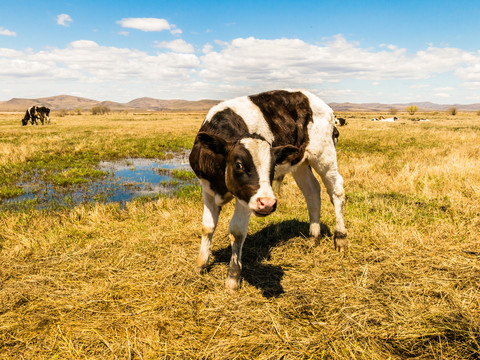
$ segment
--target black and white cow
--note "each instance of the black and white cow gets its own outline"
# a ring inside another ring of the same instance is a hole
[[[43,126],[45,122],[46,123],[49,124],[50,122],[50,109],[43,106],[36,106],[36,105],[28,108],[24,117],[22,120],[22,124],[23,126],[27,125],[29,121],[30,121],[33,126],[34,122],[37,126],[38,125],[37,120],[38,118]]]
[[[348,124],[345,118],[337,118],[336,116],[335,121],[335,125],[337,125],[344,126]]]
[[[320,234],[320,185],[313,173],[312,168],[320,175],[335,209],[336,221],[334,238],[335,248],[342,252],[347,248],[346,233],[343,214],[344,197],[343,178],[338,172],[335,146],[338,136],[332,109],[316,96],[307,91],[277,90],[228,100],[214,106],[208,113],[197,135],[189,158],[191,166],[201,183],[204,202],[201,245],[195,269],[200,273],[208,266],[212,237],[218,221],[221,206],[236,197],[235,211],[229,225],[229,234],[232,250],[232,254],[225,283],[226,290],[237,290],[240,284],[242,247],[247,234],[249,220],[252,213],[258,216],[266,216],[274,212],[278,203],[271,186],[273,179],[281,179],[286,173],[291,173],[306,199],[310,222],[310,235],[317,238]]]

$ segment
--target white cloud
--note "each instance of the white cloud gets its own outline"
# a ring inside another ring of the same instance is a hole
[[[428,84],[416,84],[409,86],[413,89],[421,89],[428,88],[431,86]]]
[[[1,27],[0,28],[0,35],[9,36],[16,36],[16,33],[7,29],[5,29]]]
[[[391,44],[380,44],[379,47],[384,48],[386,47],[387,48],[390,50],[395,50],[399,48],[395,45]]]
[[[177,40],[169,41],[160,41],[162,42],[156,41],[155,43],[155,47],[168,49],[174,52],[183,53],[193,53],[194,51],[194,47],[190,44],[189,44],[182,39],[175,39]]]
[[[455,70],[455,75],[467,82],[480,82],[480,63],[472,63],[470,66],[459,68]]]
[[[23,56],[23,53],[24,52],[11,49],[5,48],[0,48],[0,58],[3,57],[11,57],[9,58],[19,57]]]
[[[79,40],[70,43],[68,47],[62,49],[56,48],[32,53],[28,52],[10,53],[0,48],[0,78],[27,77],[34,80],[43,79],[69,79],[77,81],[95,82],[106,81],[144,81],[161,80],[165,81],[187,79],[192,69],[196,69],[199,65],[199,60],[194,54],[170,53],[153,55],[134,49],[99,46],[95,41],[85,40]],[[96,61],[91,61],[92,57]]]
[[[130,33],[127,31],[121,31],[117,33],[120,35],[125,36],[129,36]]]
[[[426,49],[413,54],[408,54],[406,49],[402,49],[395,46],[385,46],[386,49],[379,51],[361,48],[357,42],[349,42],[342,35],[338,35],[323,45],[314,45],[298,39],[285,39],[266,40],[253,38],[239,38],[227,43],[219,41],[215,43],[223,46],[220,51],[208,51],[202,58],[202,77],[211,81],[245,82],[276,85],[285,83],[294,86],[308,86],[334,80],[354,79],[370,81],[408,79],[427,79],[435,74],[451,71],[469,64],[476,69],[475,73],[480,77],[480,65],[472,65],[480,63],[480,56],[455,48],[438,48],[430,46]],[[458,73],[468,77],[459,69]],[[477,76],[469,76],[477,80]]]
[[[57,16],[57,24],[60,25],[67,27],[68,27],[73,20],[70,16],[71,15],[65,14],[61,14]]]
[[[208,43],[204,45],[202,49],[202,52],[206,54],[210,53],[213,49],[213,46],[210,44]]]
[[[434,101],[449,96],[452,101],[461,93],[467,95],[480,87],[480,54],[455,48],[430,46],[411,54],[405,49],[386,45],[381,48],[362,48],[358,42],[347,41],[342,35],[338,35],[321,44],[313,44],[297,39],[274,39],[240,38],[229,41],[216,41],[204,44],[197,56],[193,46],[182,39],[155,42],[157,47],[169,50],[151,53],[130,48],[108,47],[89,40],[77,40],[62,48],[50,48],[39,51],[28,49],[21,51],[0,47],[0,81],[10,87],[19,89],[19,96],[27,96],[20,90],[39,88],[31,85],[41,80],[43,89],[44,84],[52,84],[50,93],[60,93],[59,83],[64,82],[68,92],[79,91],[104,91],[103,98],[111,100],[131,94],[139,96],[164,96],[169,98],[189,96],[218,99],[275,88],[311,88],[321,95],[326,94],[326,101],[345,101],[358,102],[367,98],[372,101],[383,101],[390,96],[393,103],[402,97],[416,96],[420,100]],[[135,25],[144,29],[160,29],[159,23],[155,26],[146,27],[146,23],[140,22]],[[173,27],[165,21],[163,25],[164,30],[172,31]],[[411,94],[404,93],[405,89],[418,89]],[[145,89],[159,92],[144,94]],[[102,82],[102,87],[90,85]],[[386,84],[392,85],[390,92]]]
[[[442,92],[446,92],[455,90],[455,88],[454,87],[446,86],[444,87],[440,87],[434,88],[434,91]]]
[[[451,94],[449,93],[435,93],[434,95],[439,98],[447,98],[451,97]]]
[[[183,32],[179,29],[177,29],[175,25],[169,23],[167,20],[158,18],[125,18],[116,22],[122,26],[122,27],[135,29],[147,32],[159,32],[168,30],[173,34],[180,34]]]

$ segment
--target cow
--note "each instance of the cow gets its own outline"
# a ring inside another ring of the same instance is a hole
[[[35,105],[28,108],[24,117],[22,120],[22,124],[23,126],[27,125],[29,121],[30,121],[33,126],[33,124],[38,125],[37,119],[39,119],[40,120],[42,125],[45,123],[49,124],[50,123],[50,119],[49,115],[50,113],[50,109],[43,106],[37,106]]]
[[[348,123],[345,118],[336,118],[335,116],[335,124],[337,125],[344,126],[348,124]]]
[[[394,122],[398,120],[398,117],[395,116],[391,118],[385,118],[382,116],[378,117],[380,118],[373,118],[369,121],[373,121],[388,122]]]
[[[27,125],[30,120],[31,122],[32,126],[34,122],[33,119],[35,112],[35,106],[32,106],[27,109],[24,117],[22,120],[22,124],[23,126]]]
[[[379,121],[386,122],[394,122],[398,120],[398,117],[395,116],[390,118],[383,118],[383,116],[381,116],[379,120]]]
[[[267,216],[276,210],[277,199],[272,188],[272,181],[280,179],[288,173],[292,173],[293,177],[306,199],[310,222],[309,235],[317,239],[320,235],[320,185],[312,171],[312,167],[321,177],[335,210],[336,219],[334,237],[335,248],[343,253],[347,248],[347,234],[344,223],[343,208],[345,197],[342,177],[337,170],[336,143],[339,135],[334,123],[335,119],[332,109],[318,97],[305,90],[276,90],[227,100],[212,107],[206,116],[196,137],[188,160],[201,185],[204,205],[201,243],[195,269],[200,274],[208,267],[212,239],[222,206],[236,197],[235,210],[228,229],[232,252],[224,287],[230,291],[236,290],[240,287],[242,263],[241,256],[251,214],[261,217]]]

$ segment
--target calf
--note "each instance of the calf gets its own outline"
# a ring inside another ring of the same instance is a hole
[[[319,98],[307,91],[279,90],[227,100],[213,107],[208,113],[196,137],[189,159],[191,166],[201,183],[204,203],[201,244],[196,266],[197,272],[202,272],[208,265],[212,238],[222,206],[236,197],[235,211],[228,228],[232,251],[225,284],[227,290],[239,289],[242,267],[241,258],[243,244],[247,234],[249,220],[252,213],[258,216],[267,216],[277,208],[277,200],[271,186],[273,180],[281,179],[286,173],[291,173],[306,199],[310,222],[310,236],[320,237],[320,185],[313,173],[312,168],[320,175],[335,209],[336,220],[334,238],[335,248],[342,252],[347,249],[346,232],[343,215],[344,193],[342,176],[338,173],[335,144],[338,137],[333,110]]]

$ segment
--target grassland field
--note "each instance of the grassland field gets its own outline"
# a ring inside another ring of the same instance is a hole
[[[480,358],[480,117],[476,114],[416,113],[415,118],[429,117],[430,122],[413,122],[405,112],[396,115],[401,119],[394,123],[369,122],[374,113],[347,112],[336,115],[347,119],[349,125],[339,128],[338,160],[346,191],[345,217],[350,247],[344,256],[335,252],[331,235],[334,224],[334,212],[322,185],[322,215],[323,237],[316,241],[308,237],[308,216],[305,202],[291,175],[286,177],[280,191],[278,211],[266,218],[252,218],[243,254],[244,263],[242,288],[235,294],[224,292],[223,285],[230,254],[227,229],[233,210],[232,202],[223,209],[213,243],[211,265],[207,274],[200,276],[193,271],[201,234],[202,200],[199,186],[177,195],[135,200],[124,205],[91,203],[56,209],[0,210],[0,359],[476,359]],[[52,125],[21,127],[21,114],[0,114],[0,202],[22,193],[21,183],[37,179],[65,186],[80,181],[89,182],[102,175],[97,168],[99,161],[133,157],[164,158],[171,152],[190,148],[205,113],[112,113],[104,115],[52,115]]]

